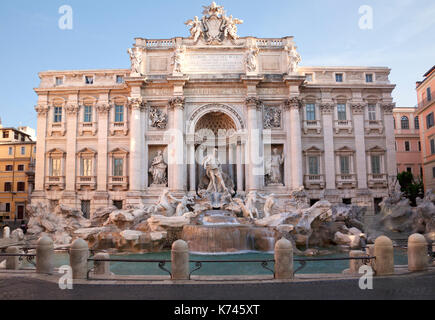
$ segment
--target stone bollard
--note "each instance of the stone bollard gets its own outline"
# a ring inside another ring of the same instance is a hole
[[[294,279],[293,264],[293,247],[290,241],[284,238],[283,238],[277,242],[275,246],[275,279],[282,280],[287,280]]]
[[[374,254],[376,258],[374,271],[375,271],[376,276],[381,276],[390,275],[394,274],[394,250],[392,241],[388,237],[384,236],[380,236],[375,240]]]
[[[174,242],[172,246],[171,259],[172,276],[172,280],[189,280],[190,267],[189,264],[189,250],[188,245],[184,240],[179,240]]]
[[[349,266],[350,264],[349,272],[352,274],[359,274],[359,272],[360,268],[364,265],[364,261],[362,260],[350,260]],[[355,251],[350,251],[349,256],[351,258],[353,258],[364,257],[368,255],[363,251],[360,251],[354,250]]]
[[[10,228],[7,226],[3,228],[3,239],[9,239],[10,237]]]
[[[70,265],[72,269],[73,279],[87,279],[88,266],[89,250],[88,243],[82,239],[79,238],[72,243],[70,250]]]
[[[53,272],[54,264],[53,260],[54,256],[54,247],[52,239],[48,237],[43,237],[38,240],[37,244],[36,253],[36,272],[44,274],[52,274]]]
[[[106,276],[110,275],[110,262],[102,261],[97,261],[100,260],[106,260],[110,258],[110,255],[107,253],[99,253],[95,255],[94,260],[94,274],[97,275],[102,275]]]
[[[412,272],[424,271],[427,270],[429,261],[428,252],[428,244],[424,236],[420,234],[414,234],[409,237],[408,244],[408,270]]]
[[[7,257],[6,260],[6,269],[9,270],[18,270],[20,267],[20,263],[18,255],[13,257]],[[6,249],[6,253],[9,254],[19,254],[19,248],[17,247],[9,247]]]

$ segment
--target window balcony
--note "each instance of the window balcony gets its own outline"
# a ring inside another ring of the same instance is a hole
[[[373,132],[376,132],[383,135],[384,129],[383,121],[377,120],[369,120],[365,122],[365,128],[366,134],[369,134]]]
[[[304,182],[306,189],[324,189],[325,187],[325,180],[324,175],[305,175]]]
[[[127,191],[128,189],[128,184],[129,180],[128,177],[116,176],[111,176],[113,177],[109,177],[109,190],[114,191],[118,190]]]
[[[91,190],[95,190],[97,185],[95,176],[84,176],[80,177],[77,177],[76,187],[78,191],[84,188],[88,188]]]
[[[66,130],[66,126],[65,122],[57,122],[59,123],[54,122],[50,124],[49,125],[48,130],[48,134],[49,136],[53,136],[54,133],[59,133],[61,136],[65,136]]]
[[[46,177],[45,184],[46,191],[47,190],[51,190],[52,188],[56,188],[62,190],[66,189],[65,188],[65,177],[63,176],[48,176],[50,177]]]
[[[333,123],[335,123],[335,130],[336,134],[338,134],[342,131],[346,131],[349,133],[347,134],[352,134],[353,130],[353,124],[351,120],[337,120]]]
[[[111,122],[110,127],[110,133],[112,136],[116,134],[116,132],[121,132],[125,135],[128,135],[128,126],[126,121],[122,122]]]
[[[387,174],[368,174],[368,187],[376,189],[377,188],[386,188],[388,187]]]
[[[338,174],[336,177],[336,184],[338,189],[350,189],[355,188],[357,187],[357,183],[356,174]]]
[[[87,122],[83,122],[79,123],[79,135],[82,136],[83,136],[85,132],[90,132],[94,137],[97,133],[97,123],[95,122],[91,122],[85,123]]]
[[[304,134],[308,134],[309,131],[314,131],[318,134],[321,134],[321,130],[322,130],[321,126],[321,122],[318,120],[305,120],[303,123],[303,128]]]

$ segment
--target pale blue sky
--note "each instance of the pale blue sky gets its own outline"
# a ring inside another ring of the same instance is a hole
[[[184,22],[196,15],[201,16],[203,5],[209,5],[212,0],[191,0],[187,1],[165,0],[154,1],[144,0],[105,1],[75,0],[47,0],[41,1],[19,0],[11,1],[1,0],[0,5],[0,37],[3,48],[0,55],[2,75],[0,79],[0,115],[5,126],[29,125],[36,128],[36,115],[34,108],[37,98],[32,88],[39,86],[38,72],[49,70],[91,69],[108,68],[129,68],[129,60],[126,50],[132,45],[134,37],[155,38],[170,38],[176,36],[189,36],[189,31]],[[423,74],[435,64],[435,0],[429,0],[255,0],[222,0],[217,2],[225,7],[228,13],[245,21],[239,28],[239,36],[275,37],[294,36],[305,66],[323,65],[328,66],[386,66],[392,69],[391,80],[398,86],[393,94],[398,107],[407,107],[416,105],[415,82],[421,79]],[[61,5],[70,5],[73,9],[74,28],[70,31],[60,30],[58,26],[59,15],[58,10]],[[358,10],[361,5],[371,5],[374,11],[374,30],[360,30],[358,24],[360,17]]]

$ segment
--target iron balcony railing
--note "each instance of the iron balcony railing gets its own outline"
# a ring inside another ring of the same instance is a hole
[[[424,108],[435,101],[435,91],[432,91],[431,94],[431,96],[429,100],[427,96],[424,100],[423,100],[418,103],[418,108],[420,109]]]

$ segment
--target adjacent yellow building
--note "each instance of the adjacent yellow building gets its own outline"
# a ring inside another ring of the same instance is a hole
[[[34,170],[35,162],[36,142],[32,141],[30,135],[14,128],[4,128],[0,126],[0,222],[14,221],[26,219],[26,207],[30,200],[30,195],[33,190],[34,182]]]

